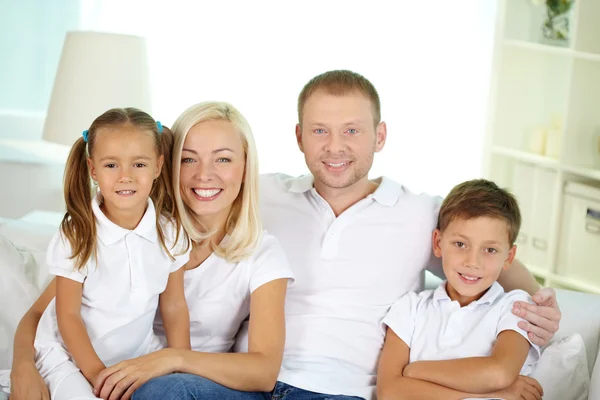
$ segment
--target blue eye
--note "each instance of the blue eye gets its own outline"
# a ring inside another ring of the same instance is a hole
[[[315,128],[314,133],[319,134],[323,134],[327,132],[323,129],[318,128],[320,129],[316,129]]]
[[[351,128],[346,131],[350,134],[354,134],[358,133],[358,130],[353,128]]]
[[[184,158],[180,161],[183,163],[191,163],[195,161],[191,158]]]
[[[217,159],[217,162],[223,163],[227,163],[231,162],[231,159],[224,157],[222,157]]]

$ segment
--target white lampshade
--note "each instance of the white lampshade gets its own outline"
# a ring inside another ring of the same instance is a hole
[[[84,130],[88,129],[94,119],[110,108],[121,107],[136,107],[151,114],[151,107],[146,40],[141,37],[109,33],[76,31],[67,33],[54,83],[43,132],[43,139],[62,144],[71,146]]]

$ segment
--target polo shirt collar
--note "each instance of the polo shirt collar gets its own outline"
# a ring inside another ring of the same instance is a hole
[[[97,235],[104,245],[109,246],[116,243],[125,237],[128,233],[132,232],[145,239],[153,243],[157,242],[158,237],[156,229],[156,219],[155,208],[150,198],[148,198],[146,210],[141,220],[134,230],[129,230],[119,226],[108,219],[105,214],[101,211],[100,206],[102,199],[101,193],[99,191],[94,197],[92,201],[92,209],[96,219]]]
[[[393,206],[398,200],[401,194],[404,192],[402,186],[394,181],[386,177],[381,177],[376,180],[379,184],[378,188],[366,198],[371,198],[384,206]],[[288,185],[288,191],[294,193],[304,193],[314,188],[314,178],[311,173],[296,178],[292,178]]]
[[[492,285],[482,297],[470,304],[483,305],[489,305],[493,304],[498,297],[504,293],[504,289],[498,282],[494,282]],[[433,295],[434,304],[436,305],[443,301],[451,301],[446,289],[447,281],[445,281],[436,288]]]

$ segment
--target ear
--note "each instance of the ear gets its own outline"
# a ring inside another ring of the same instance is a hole
[[[516,255],[517,246],[515,245],[513,245],[509,251],[508,254],[507,259],[506,259],[502,268],[504,270],[508,269],[514,260],[514,259]]]
[[[297,143],[300,150],[300,151],[304,153],[302,142],[302,129],[300,125],[301,124],[296,124],[296,128],[295,131]]]
[[[157,178],[160,176],[164,162],[164,156],[162,155],[160,155],[157,161],[157,172],[155,178]]]
[[[92,159],[89,157],[86,158],[86,159],[89,172],[92,179],[92,180],[96,181],[98,180],[96,176],[96,174],[95,167],[94,167]]]
[[[432,243],[433,251],[435,255],[437,258],[441,258],[442,256],[441,242],[442,236],[441,232],[438,228],[433,231],[432,238]]]
[[[382,150],[385,144],[387,136],[387,128],[386,123],[382,121],[377,125],[376,130],[376,141],[375,152],[378,152]]]

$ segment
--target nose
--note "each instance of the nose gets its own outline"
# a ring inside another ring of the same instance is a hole
[[[343,153],[345,148],[345,143],[343,134],[333,133],[329,135],[328,134],[328,138],[325,144],[325,149],[330,153],[334,154]]]
[[[479,269],[479,251],[476,249],[470,249],[465,257],[464,262],[464,266],[474,269]]]
[[[199,162],[198,164],[197,162],[197,167],[195,175],[195,178],[201,182],[207,182],[211,181],[214,175],[214,167],[212,163],[213,162]]]
[[[131,183],[133,180],[130,167],[125,166],[121,168],[119,179],[119,183]]]

